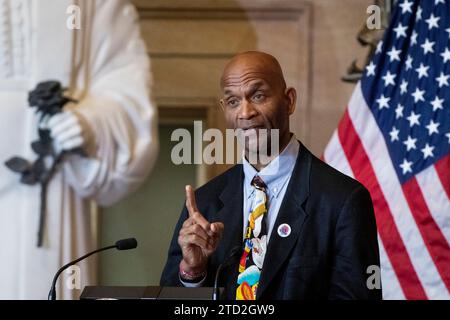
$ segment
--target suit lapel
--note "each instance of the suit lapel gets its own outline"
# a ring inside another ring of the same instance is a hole
[[[225,224],[224,233],[221,242],[220,250],[218,250],[218,263],[222,263],[228,256],[233,248],[237,246],[242,246],[243,218],[243,174],[242,165],[236,165],[230,173],[227,183],[219,197],[223,205],[217,214],[218,220]],[[238,268],[230,268],[236,281]],[[237,274],[233,274],[235,270]]]
[[[309,181],[311,161],[311,155],[307,149],[301,144],[299,154],[281,206],[271,234],[267,251],[264,261],[262,274],[260,280],[260,285],[257,292],[258,299],[262,296],[281,267],[290,254],[302,230],[303,224],[308,214],[303,210],[302,205],[309,195]],[[291,228],[291,232],[289,236],[283,238],[278,233],[278,227],[282,224],[288,224]]]

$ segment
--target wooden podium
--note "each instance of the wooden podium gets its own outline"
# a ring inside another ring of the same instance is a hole
[[[212,300],[213,292],[213,287],[208,287],[191,288],[183,287],[171,287],[149,286],[86,286],[83,291],[80,297],[80,300]],[[219,297],[223,295],[224,288],[219,288]]]

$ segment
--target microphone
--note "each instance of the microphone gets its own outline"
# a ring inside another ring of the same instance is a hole
[[[137,240],[134,238],[130,238],[126,239],[118,240],[115,244],[116,249],[117,247],[117,250],[126,250],[133,249],[137,247]]]
[[[92,255],[99,252],[115,248],[118,250],[126,250],[133,249],[137,247],[137,240],[134,238],[127,238],[129,239],[124,239],[116,241],[115,245],[104,247],[91,252],[73,261],[68,263],[59,269],[55,275],[53,279],[52,285],[48,295],[48,300],[56,300],[56,283],[59,276],[64,270],[71,266]]]
[[[216,272],[213,290],[212,300],[218,300],[219,295],[218,280],[219,276],[221,272],[224,267],[228,267],[236,256],[242,252],[242,245],[238,245],[234,247],[233,248],[227,258],[219,266]]]

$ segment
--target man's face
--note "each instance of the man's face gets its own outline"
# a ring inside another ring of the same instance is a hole
[[[248,152],[248,146],[258,146],[258,135],[254,136],[256,131],[251,129],[268,129],[267,136],[270,138],[270,130],[274,129],[278,129],[280,139],[289,134],[289,115],[292,113],[295,106],[295,90],[292,88],[286,89],[282,74],[278,74],[266,64],[262,62],[258,63],[253,60],[246,59],[237,63],[230,68],[225,70],[222,79],[223,96],[221,103],[224,110],[228,128],[235,129],[242,129],[248,142],[245,146]],[[266,140],[270,145],[270,139]]]

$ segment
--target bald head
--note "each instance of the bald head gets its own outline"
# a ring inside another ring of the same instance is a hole
[[[276,58],[269,54],[262,52],[252,51],[236,54],[226,65],[223,71],[221,79],[221,88],[223,89],[228,85],[232,85],[249,75],[255,75],[263,79],[268,82],[270,82],[275,86],[279,86],[283,91],[286,87],[286,85],[281,67]]]
[[[237,54],[225,66],[221,79],[221,85],[223,96],[220,102],[225,114],[228,128],[239,129],[249,132],[254,129],[278,130],[279,134],[279,144],[281,149],[290,141],[289,118],[295,109],[296,99],[296,92],[294,88],[287,88],[280,65],[274,57],[266,53],[253,51]]]

